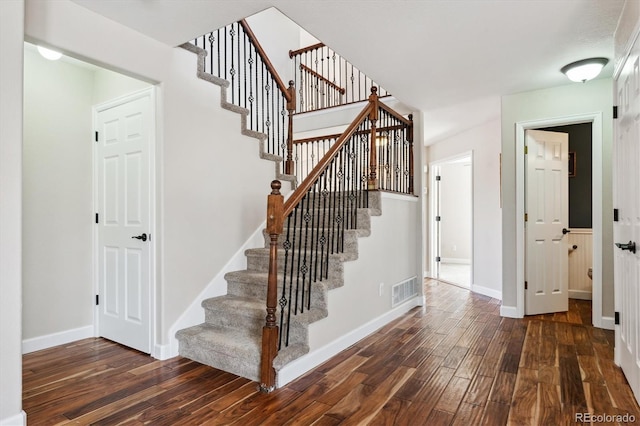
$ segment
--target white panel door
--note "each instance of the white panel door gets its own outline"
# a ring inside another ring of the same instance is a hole
[[[613,175],[614,195],[614,206],[618,212],[618,217],[614,224],[614,241],[618,247],[614,247],[614,270],[615,306],[620,315],[620,324],[615,326],[616,340],[616,361],[620,364],[637,399],[640,399],[640,318],[638,314],[640,303],[640,246],[633,250],[635,244],[640,243],[640,84],[639,80],[640,68],[639,64],[640,48],[637,41],[625,62],[620,75],[616,81],[616,101],[618,108],[618,119],[614,121],[615,130]]]
[[[96,122],[97,134],[96,165],[97,187],[98,239],[97,255],[99,298],[98,313],[99,334],[104,337],[150,354],[151,337],[150,332],[150,175],[149,153],[151,132],[151,100],[148,94],[97,111]]]
[[[526,156],[526,206],[527,220],[525,225],[526,239],[526,254],[525,277],[527,288],[525,295],[526,301],[526,314],[530,315],[568,310],[568,238],[564,237],[568,227],[568,134],[534,130],[526,130],[525,139],[528,152]]]

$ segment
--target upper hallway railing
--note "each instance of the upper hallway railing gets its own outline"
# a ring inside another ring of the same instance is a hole
[[[296,112],[305,112],[363,101],[367,100],[372,87],[378,87],[380,97],[391,95],[349,62],[323,43],[319,43],[301,49],[289,51],[289,55],[294,63],[294,83],[298,93]]]

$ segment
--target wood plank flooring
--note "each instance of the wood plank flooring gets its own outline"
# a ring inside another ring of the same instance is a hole
[[[312,425],[561,425],[584,424],[576,420],[576,412],[597,415],[633,415],[640,424],[640,410],[621,371],[613,362],[613,332],[590,327],[590,302],[570,300],[570,312],[529,317],[522,320],[499,317],[499,301],[450,285],[430,280],[425,283],[426,306],[415,309],[349,348],[294,382],[267,395],[258,393],[254,382],[178,357],[163,362],[103,339],[90,339],[25,355],[23,365],[23,406],[30,425],[78,424],[83,425]],[[601,424],[628,424],[614,421]]]

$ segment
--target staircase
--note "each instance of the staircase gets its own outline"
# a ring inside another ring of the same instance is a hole
[[[269,263],[269,238],[265,233],[265,247],[246,250],[247,269],[228,273],[225,277],[228,283],[228,295],[204,300],[201,305],[205,310],[205,323],[179,331],[176,336],[179,341],[180,355],[210,366],[256,381],[260,381],[260,357],[262,341],[262,330],[265,320],[265,308]],[[308,325],[328,315],[328,292],[343,285],[343,262],[356,260],[358,256],[358,239],[370,235],[370,217],[381,215],[380,192],[370,192],[369,197],[369,208],[358,209],[358,228],[345,231],[345,247],[343,252],[329,255],[328,279],[312,283],[311,309],[292,317],[289,329],[289,345],[280,350],[274,362],[274,367],[276,371],[309,351],[308,336]],[[282,281],[284,264],[280,261],[278,277],[278,293],[282,293]],[[280,257],[284,259],[283,236],[278,241]],[[280,324],[281,319],[278,311],[276,323]],[[282,235],[287,235],[287,228]],[[302,225],[302,220],[297,223]]]
[[[176,332],[180,355],[225,371],[259,382],[262,390],[269,391],[275,387],[277,371],[309,351],[309,325],[328,316],[329,291],[344,285],[344,262],[358,260],[358,240],[371,234],[371,216],[381,216],[381,189],[408,194],[413,194],[413,123],[377,100],[377,87],[373,86],[365,107],[341,135],[293,141],[292,116],[296,107],[296,93],[293,80],[286,88],[244,20],[202,37],[201,42],[208,50],[189,43],[182,46],[198,55],[198,76],[221,87],[223,108],[242,114],[242,133],[260,140],[260,158],[276,161],[276,178],[290,180],[296,189],[285,202],[279,191],[281,184],[279,180],[272,181],[268,202],[264,246],[245,251],[247,269],[226,273],[228,291],[226,295],[204,300],[205,322]],[[241,67],[237,55],[227,53],[227,45],[232,46],[239,41],[241,46],[251,46]],[[301,176],[293,177],[297,162],[305,160],[309,166]],[[215,68],[222,69],[221,78],[210,74]],[[301,159],[302,143],[310,156]],[[225,48],[213,54],[214,44]],[[257,108],[266,104],[265,111]],[[238,74],[241,69],[249,75]],[[281,173],[281,161],[285,174]]]

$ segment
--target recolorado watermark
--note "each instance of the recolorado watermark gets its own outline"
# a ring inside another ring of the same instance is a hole
[[[577,422],[593,424],[594,423],[609,423],[613,422],[626,423],[635,423],[636,419],[634,415],[629,413],[623,414],[604,414],[582,413],[575,413],[575,421]]]

